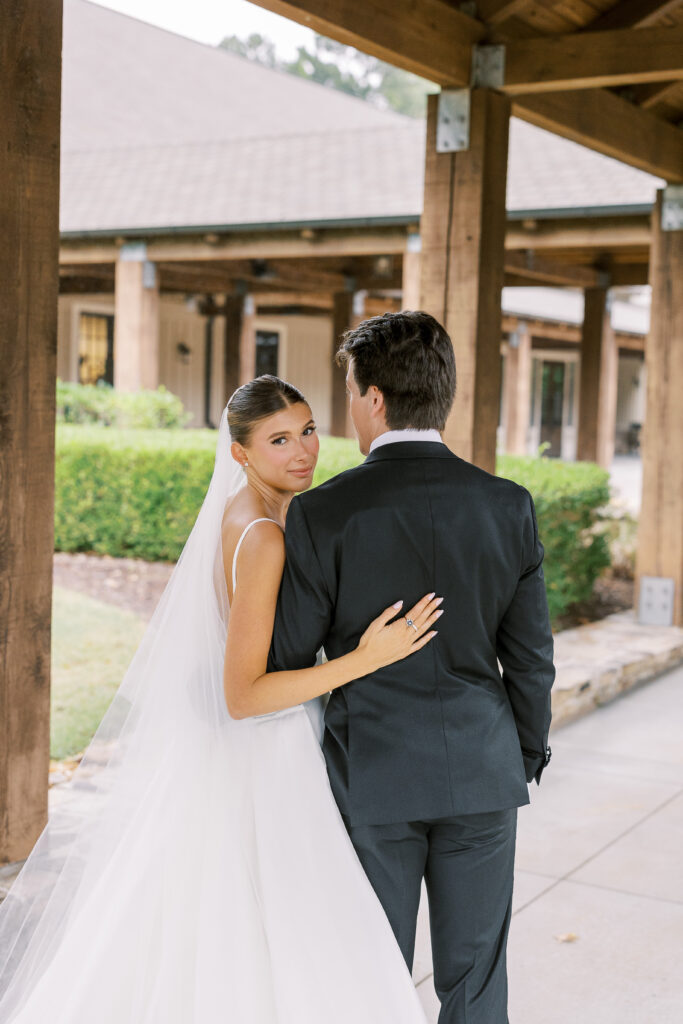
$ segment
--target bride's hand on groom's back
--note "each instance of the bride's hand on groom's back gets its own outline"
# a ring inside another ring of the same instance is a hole
[[[442,614],[443,609],[438,608],[443,599],[428,593],[408,611],[396,617],[403,602],[390,606],[372,621],[359,640],[358,649],[368,666],[366,674],[403,659],[426,645],[439,632],[430,628]]]

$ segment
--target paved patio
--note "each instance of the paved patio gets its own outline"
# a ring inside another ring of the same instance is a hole
[[[648,684],[552,733],[553,758],[540,787],[531,786],[531,805],[520,810],[514,912],[509,944],[510,1024],[680,1024],[683,1016],[683,669],[680,665]],[[414,976],[431,1022],[438,1022],[438,1006],[432,983],[427,908],[422,900]]]

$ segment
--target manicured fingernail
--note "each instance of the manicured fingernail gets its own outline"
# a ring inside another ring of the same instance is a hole
[[[435,592],[433,592],[429,594],[428,597],[430,600],[434,598],[435,596]]]
[[[435,617],[440,617],[443,613],[444,609],[440,609],[435,613]]]
[[[444,599],[443,597],[439,597],[435,602],[437,605],[441,603]]]
[[[438,633],[438,631],[434,630],[436,631],[432,631],[431,636],[433,637],[437,635]]]
[[[400,608],[403,603],[403,600],[400,600],[396,602],[392,607],[396,608]]]

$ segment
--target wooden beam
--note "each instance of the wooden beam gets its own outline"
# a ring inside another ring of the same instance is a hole
[[[284,306],[294,304],[311,307],[316,307],[322,312],[331,312],[333,304],[331,293],[294,291],[288,292],[280,290],[272,292],[253,293],[258,309],[266,309],[271,306]]]
[[[327,317],[331,316],[331,309],[323,309],[317,304],[312,305],[302,304],[294,298],[289,302],[285,304],[263,307],[257,302],[257,315],[267,315],[272,317],[279,316],[290,316]]]
[[[511,18],[525,12],[533,5],[534,0],[477,0],[476,9],[478,19],[484,22],[490,27],[497,26]]]
[[[516,96],[513,101],[513,113],[526,121],[672,182],[683,182],[683,132],[606,90],[588,89],[578,94],[574,92],[554,92],[543,95],[530,95]]]
[[[483,38],[486,27],[441,0],[376,0],[370,5],[360,5],[343,0],[257,0],[259,5],[314,29],[330,37],[382,58],[400,68],[415,72],[443,87],[461,87],[470,83],[470,48]],[[573,93],[559,92],[542,96],[523,94],[515,98],[514,113],[523,119],[671,181],[683,181],[683,132],[620,99],[606,90],[584,89],[580,98]]]
[[[505,245],[507,250],[517,250],[541,252],[564,250],[596,250],[603,253],[611,250],[636,249],[647,252],[650,242],[649,214],[627,217],[566,218],[534,220],[529,226],[518,220],[508,222]]]
[[[471,64],[471,46],[483,37],[486,29],[480,22],[463,14],[456,6],[437,0],[385,0],[375,0],[371,3],[356,4],[351,0],[253,0],[259,6],[299,23],[323,35],[363,51],[415,74],[447,86],[465,86],[470,82]]]
[[[648,110],[666,101],[670,97],[673,99],[680,89],[681,81],[668,82],[670,83],[648,85],[634,91],[633,100],[642,108]]]
[[[527,330],[532,340],[532,346],[539,347],[534,339],[546,339],[576,344],[580,341],[581,332],[579,327],[571,324],[533,319],[509,314],[504,314],[502,321],[502,332],[510,333],[522,327]]]
[[[505,273],[513,274],[525,280],[526,284],[548,284],[579,287],[594,287],[599,285],[604,277],[604,273],[592,267],[561,264],[562,263],[538,256],[530,250],[525,253],[508,251],[505,255]]]
[[[645,337],[636,335],[628,335],[621,332],[616,332],[616,338],[619,351],[634,352],[644,353],[645,345]]]
[[[334,257],[388,255],[402,255],[405,250],[407,226],[391,226],[385,229],[379,228],[326,230],[314,239],[303,237],[299,231],[231,233],[221,237],[216,243],[208,243],[200,236],[188,238],[171,237],[167,238],[152,237],[147,244],[147,258],[158,263],[197,261],[308,258],[315,259]],[[62,240],[59,263],[75,266],[93,262],[115,262],[122,241],[113,238],[109,240]],[[419,210],[415,219],[415,228],[419,223]]]
[[[634,28],[650,25],[654,23],[666,14],[681,7],[682,0],[622,0],[596,18],[585,28],[589,31],[606,31],[624,28]]]
[[[56,373],[58,282],[62,0],[25,0],[21,3],[0,4],[0,183],[0,279],[3,285],[0,306],[0,696],[0,864],[23,860],[31,851],[47,821],[50,744],[50,686],[52,578],[54,543],[55,391]]]
[[[647,262],[635,262],[633,263],[616,263],[612,264],[609,270],[610,284],[613,287],[636,286],[647,285],[649,278],[649,268]]]
[[[472,90],[469,150],[453,153],[438,153],[435,146],[438,103],[437,95],[428,96],[428,107],[424,207],[421,231],[421,308],[429,312],[446,327],[454,347],[458,382],[455,402],[444,431],[444,439],[456,454],[490,472],[495,472],[496,443],[501,385],[501,295],[504,273],[505,198],[510,100],[501,94],[487,89]]]
[[[510,40],[505,46],[504,84],[500,88],[510,95],[545,93],[554,91],[591,89],[649,82],[666,82],[683,79],[683,24],[672,27],[655,27],[636,30],[628,29]]]
[[[654,214],[651,265],[652,302],[650,331],[645,343],[645,359],[647,386],[646,411],[641,447],[643,468],[641,509],[639,518],[636,557],[636,605],[639,598],[640,581],[643,574],[674,579],[674,625],[683,626],[683,403],[680,398],[683,393],[683,230],[661,230],[662,193],[659,192]]]

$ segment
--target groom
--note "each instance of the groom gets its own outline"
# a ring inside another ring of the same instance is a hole
[[[490,474],[454,454],[440,439],[455,395],[456,373],[452,343],[442,326],[426,312],[403,312],[372,317],[345,334],[336,360],[346,368],[351,416],[365,462],[290,501],[286,524],[286,560],[267,670],[297,669],[314,664],[321,644],[329,659],[353,650],[369,621],[400,598],[404,612],[428,591],[444,597],[437,638],[409,657],[332,691],[326,710],[323,749],[332,790],[357,854],[386,912],[409,968],[413,961],[417,915],[423,876],[428,894],[436,992],[441,1002],[440,1024],[507,1024],[506,946],[511,910],[517,807],[529,803],[527,783],[539,779],[549,759],[550,690],[554,680],[553,647],[534,504],[528,489]]]

